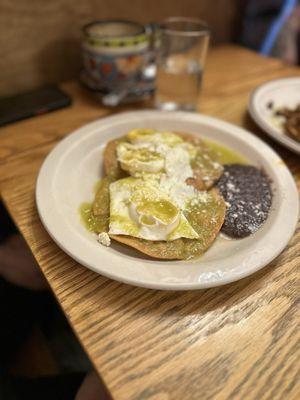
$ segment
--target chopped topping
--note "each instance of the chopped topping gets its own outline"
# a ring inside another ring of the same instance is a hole
[[[106,232],[102,232],[98,234],[98,242],[103,245],[107,247],[110,246],[111,242],[111,240],[109,236]]]

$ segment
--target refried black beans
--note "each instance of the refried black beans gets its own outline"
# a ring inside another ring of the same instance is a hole
[[[222,231],[229,236],[235,238],[243,238],[257,231],[267,218],[272,202],[272,192],[269,178],[259,169],[253,166],[242,165],[238,164],[224,165],[224,171],[217,185],[228,206],[224,223],[222,227]]]

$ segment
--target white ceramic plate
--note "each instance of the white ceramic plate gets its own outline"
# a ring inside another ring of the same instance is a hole
[[[300,103],[300,78],[286,78],[269,81],[255,89],[250,97],[248,108],[251,116],[258,125],[271,137],[286,147],[300,155],[300,143],[287,136],[283,131],[282,126],[282,121],[281,117],[275,117],[272,115],[275,110],[282,107],[286,107],[293,108]],[[273,109],[268,108],[269,102],[273,102]]]
[[[273,150],[253,135],[238,127],[210,117],[193,113],[150,111],[137,111],[120,114],[93,122],[77,130],[58,144],[47,157],[39,173],[36,189],[36,198],[39,215],[45,227],[55,242],[69,255],[83,265],[105,276],[123,282],[139,286],[158,289],[186,290],[212,287],[235,281],[251,274],[265,266],[281,252],[288,242],[294,231],[298,216],[298,195],[292,176],[283,162]],[[101,246],[96,240],[96,236],[85,229],[81,222],[78,209],[81,202],[92,200],[95,182],[102,176],[102,152],[107,141],[123,135],[131,129],[143,127],[183,131],[222,142],[240,152],[254,164],[263,167],[273,182],[274,200],[268,219],[258,232],[242,240],[230,240],[219,237],[205,254],[197,260],[189,261],[161,261],[148,258],[131,248],[115,243],[108,247]]]

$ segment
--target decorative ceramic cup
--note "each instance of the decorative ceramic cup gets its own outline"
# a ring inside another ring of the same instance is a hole
[[[144,26],[136,22],[121,20],[103,20],[89,23],[83,27],[84,37],[82,47],[84,69],[89,78],[93,81],[97,89],[107,92],[129,88],[139,81],[143,69],[148,64],[151,57],[152,35],[152,30],[150,26]]]

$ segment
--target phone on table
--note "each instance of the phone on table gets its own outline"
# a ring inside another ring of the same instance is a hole
[[[27,118],[39,115],[65,107],[69,106],[71,103],[71,97],[55,86],[48,86],[36,90],[0,99],[0,126],[15,122]]]

